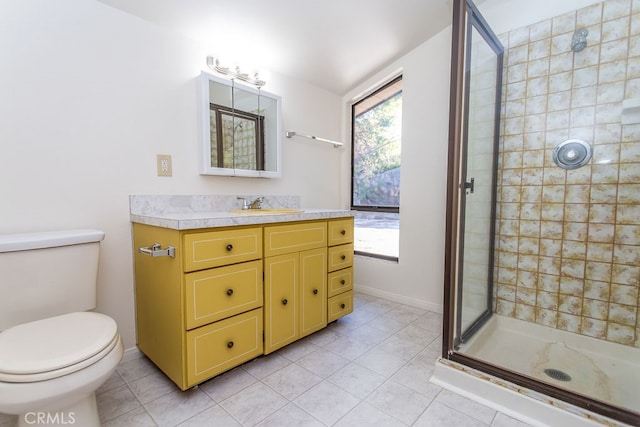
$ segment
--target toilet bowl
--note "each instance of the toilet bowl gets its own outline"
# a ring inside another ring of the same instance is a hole
[[[123,354],[123,344],[115,321],[106,315],[90,311],[96,309],[96,296],[100,243],[106,234],[99,230],[81,229],[0,235],[0,353],[0,413],[18,415],[19,425],[73,425],[85,427],[100,426],[95,396],[95,392],[113,373]]]
[[[100,426],[95,401],[95,390],[105,382],[115,369],[123,354],[123,344],[114,320],[107,316],[92,312],[76,312],[14,326],[0,333],[0,412],[18,415],[19,425],[50,425],[73,424],[83,426]]]

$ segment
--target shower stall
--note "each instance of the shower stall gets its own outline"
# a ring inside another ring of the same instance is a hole
[[[536,0],[486,0],[477,7],[469,0],[454,0],[449,168],[443,355],[439,363],[496,383],[502,381],[518,393],[543,401],[550,398],[571,410],[583,408],[622,423],[640,426],[640,0],[567,0],[542,3]],[[577,416],[592,417],[585,410]]]

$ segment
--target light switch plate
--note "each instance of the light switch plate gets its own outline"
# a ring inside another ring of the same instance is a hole
[[[171,155],[165,155],[157,154],[157,175],[159,176],[172,177],[172,159]]]

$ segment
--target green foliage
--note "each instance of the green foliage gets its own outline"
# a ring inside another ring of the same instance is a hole
[[[357,116],[354,121],[354,204],[359,205],[392,206],[399,206],[399,181],[402,103],[402,91],[396,95]]]

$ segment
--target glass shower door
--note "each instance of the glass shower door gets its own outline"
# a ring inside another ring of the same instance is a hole
[[[496,172],[498,147],[503,47],[474,6],[468,1],[465,89],[466,95],[464,112],[465,120],[463,138],[460,183],[460,231],[456,334],[455,341],[456,345],[467,340],[492,314],[492,291],[496,185]]]

